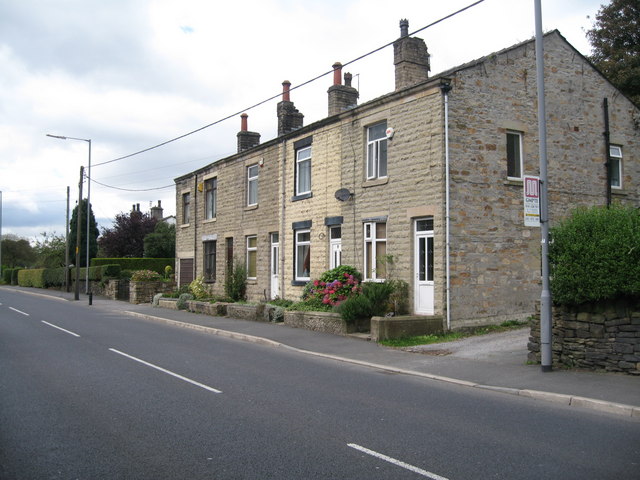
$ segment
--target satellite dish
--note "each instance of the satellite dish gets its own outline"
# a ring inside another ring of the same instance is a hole
[[[344,201],[348,200],[352,196],[351,192],[347,189],[345,188],[341,188],[335,192],[335,198],[340,201]]]

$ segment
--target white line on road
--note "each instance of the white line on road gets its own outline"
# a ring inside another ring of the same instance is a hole
[[[372,456],[408,470],[434,480],[449,480],[445,477],[443,477],[433,473],[426,471],[414,466],[393,458],[366,448],[356,444],[348,444],[348,446],[355,449]]]
[[[16,312],[26,316],[29,316],[29,314],[21,311],[12,307],[10,307],[8,308]]]
[[[45,321],[43,321],[41,322],[49,326],[57,329],[76,337],[80,337],[80,335],[50,323]]]
[[[222,391],[213,388],[203,384],[160,367],[125,353],[112,348],[108,349],[113,352],[135,361],[155,369],[179,379],[214,393],[222,393]]]

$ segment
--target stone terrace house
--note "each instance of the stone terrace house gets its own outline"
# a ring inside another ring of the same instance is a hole
[[[248,266],[248,300],[279,297],[297,300],[305,284],[340,263],[355,266],[369,282],[397,278],[409,282],[411,311],[419,315],[442,315],[449,329],[530,317],[540,294],[540,229],[523,225],[523,176],[539,174],[535,42],[530,40],[429,78],[429,55],[423,40],[407,36],[408,22],[401,21],[401,37],[394,44],[396,90],[359,106],[349,73],[342,76],[340,64],[334,65],[334,84],[328,89],[328,117],[305,127],[302,115],[290,100],[288,82],[284,82],[282,100],[277,107],[278,137],[261,144],[259,134],[248,131],[246,114],[242,117],[237,153],[176,179],[177,225],[177,274],[182,285],[202,275],[214,293],[222,293],[228,269],[235,258]],[[577,205],[605,205],[609,200],[640,205],[640,111],[555,30],[544,36],[548,128],[548,179],[552,225]],[[607,113],[610,136],[604,136]],[[610,157],[611,175],[604,165]],[[393,265],[381,261],[392,255]]]

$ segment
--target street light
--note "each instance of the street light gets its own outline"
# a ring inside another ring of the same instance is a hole
[[[83,141],[88,143],[88,167],[87,180],[88,186],[87,197],[88,195],[87,204],[86,237],[86,274],[85,285],[86,289],[85,293],[89,295],[89,255],[90,221],[90,193],[91,171],[91,139],[87,139],[47,134],[45,134],[49,137],[66,140],[74,140]],[[81,209],[81,203],[79,203],[77,208]]]

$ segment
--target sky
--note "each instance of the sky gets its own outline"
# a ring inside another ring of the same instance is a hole
[[[2,205],[0,221],[2,235],[12,234],[34,241],[46,234],[65,235],[68,186],[71,210],[77,201],[81,166],[89,166],[89,141],[51,138],[47,134],[91,140],[91,202],[100,230],[111,227],[114,217],[138,204],[144,213],[161,200],[165,216],[176,215],[174,178],[236,153],[241,112],[248,113],[248,130],[259,132],[263,143],[277,136],[276,106],[284,79],[292,83],[291,99],[308,125],[327,116],[327,90],[332,82],[332,74],[296,89],[301,84],[330,71],[335,62],[347,63],[400,37],[399,19],[408,19],[411,33],[476,2],[472,0],[246,0],[233,2],[213,0],[0,0],[0,186]],[[416,34],[429,46],[432,75],[534,37],[535,33],[534,0],[487,0]],[[591,54],[585,35],[604,0],[542,0],[543,31],[558,29],[581,54]],[[343,68],[353,74],[353,86],[360,90],[359,104],[394,90],[393,47],[387,47]],[[198,130],[193,134],[140,154],[130,155]],[[82,196],[87,197],[87,181],[85,177]],[[250,108],[272,97],[277,98]]]

